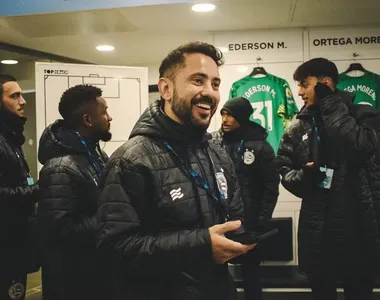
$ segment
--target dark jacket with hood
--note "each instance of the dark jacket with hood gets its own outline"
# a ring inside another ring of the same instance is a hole
[[[2,273],[12,276],[12,274],[18,276],[29,272],[28,261],[27,246],[29,242],[30,234],[28,219],[34,214],[35,204],[38,200],[38,184],[28,185],[29,169],[23,155],[22,146],[25,140],[23,133],[25,119],[19,117],[0,108],[0,236],[1,240],[0,249],[0,264]]]
[[[227,179],[222,185],[222,191],[228,196],[226,201],[231,219],[241,219],[243,215],[243,208],[233,164],[225,151],[213,143],[209,143],[204,132],[196,132],[171,120],[163,111],[161,101],[156,101],[144,112],[133,129],[129,141],[115,151],[105,169],[98,213],[100,221],[100,231],[98,239],[98,247],[112,262],[113,277],[108,299],[161,300],[203,300],[214,299],[225,300],[236,299],[236,291],[229,275],[227,264],[219,265],[213,261],[211,243],[208,227],[224,222],[224,211],[221,205],[193,180],[186,170],[189,166],[206,180],[214,194],[218,195],[215,172]],[[165,140],[174,149],[178,157],[168,150],[164,144]]]
[[[376,271],[379,249],[380,193],[380,166],[379,162],[380,132],[380,112],[368,106],[351,104],[355,95],[341,91],[321,99],[318,110],[303,108],[298,115],[297,119],[284,134],[278,152],[277,162],[283,185],[289,191],[302,199],[298,231],[299,263],[300,270],[308,275],[331,276],[337,279],[347,276],[358,276]],[[334,170],[331,189],[319,188],[310,174],[303,167],[309,162],[314,162],[318,166],[325,166]],[[313,116],[320,136],[320,143],[318,143],[317,132],[313,123]]]
[[[273,149],[270,144],[266,141],[267,133],[263,127],[253,122],[249,123],[233,131],[224,133],[222,129],[212,134],[214,143],[218,144],[224,147],[232,159],[237,173],[245,210],[245,226],[253,230],[260,230],[265,228],[269,219],[271,219],[277,200],[279,193],[279,183],[280,179],[276,169],[275,156]]]
[[[41,171],[39,180],[41,196],[37,214],[41,229],[43,248],[42,276],[43,292],[44,299],[49,300],[71,300],[96,299],[95,290],[97,274],[96,245],[96,236],[97,224],[96,219],[98,184],[100,179],[80,138],[73,132],[66,129],[64,121],[58,120],[47,128],[42,135],[39,144],[38,158],[43,167]],[[107,159],[106,154],[100,151],[98,143],[87,142],[87,148],[91,152],[98,167],[102,170]]]

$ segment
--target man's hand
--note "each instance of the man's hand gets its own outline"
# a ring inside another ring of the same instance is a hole
[[[230,260],[235,257],[239,256],[246,253],[250,250],[254,248],[257,244],[249,245],[245,245],[228,239],[222,235],[226,232],[237,230],[241,225],[241,221],[231,221],[223,224],[213,226],[208,229],[210,234],[212,247],[213,257],[218,264],[222,264]]]
[[[329,86],[320,82],[318,82],[315,86],[314,88],[316,97],[317,99],[317,103],[319,104],[321,100],[335,93],[334,92]]]
[[[309,180],[313,183],[318,184],[324,181],[326,177],[326,173],[319,170],[319,169],[315,164],[314,162],[308,162],[303,168],[304,173],[308,180]]]

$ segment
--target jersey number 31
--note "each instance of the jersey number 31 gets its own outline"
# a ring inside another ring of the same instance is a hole
[[[260,125],[267,129],[268,131],[272,131],[273,113],[272,102],[273,101],[269,100],[268,101],[251,103],[252,107],[254,110],[252,117],[255,121],[260,121]]]

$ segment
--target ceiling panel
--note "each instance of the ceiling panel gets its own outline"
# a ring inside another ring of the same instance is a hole
[[[191,10],[191,4],[164,5],[152,7],[137,7],[122,9],[120,10],[129,21],[141,30],[147,30],[186,31],[213,31],[242,30],[252,28],[283,26],[288,22],[288,13],[291,7],[293,0],[268,0],[264,1],[260,0],[226,0],[218,2],[216,10],[206,14],[200,14],[196,13]],[[277,14],[279,10],[282,14]]]
[[[55,14],[35,16],[24,16],[0,19],[0,36],[2,41],[17,45],[99,64],[126,65],[144,65],[161,61],[168,51],[187,41],[198,40],[212,41],[210,35],[216,32],[270,28],[314,27],[325,26],[380,25],[379,11],[380,7],[380,0],[335,0],[331,2],[326,0],[219,0],[215,11],[204,14],[198,14],[192,11],[190,4],[176,4],[155,6],[135,7],[107,10]],[[112,44],[115,48],[115,52],[101,53],[94,49],[97,44]]]
[[[380,10],[380,0],[333,0],[335,1],[327,0],[320,0],[318,1],[298,1],[297,4],[293,20],[293,26],[306,26],[310,27],[323,26],[336,26],[359,25],[373,25],[380,24],[379,12]]]
[[[64,13],[40,15],[9,17],[5,19],[8,27],[24,36],[33,38],[38,37],[74,36],[75,35],[104,34],[111,33],[135,31],[137,28],[130,23],[119,10],[113,9],[114,10],[95,11],[68,13]]]
[[[20,62],[21,61],[34,59],[36,58],[28,55],[22,54],[21,54],[0,49],[0,61],[3,60],[16,60]]]

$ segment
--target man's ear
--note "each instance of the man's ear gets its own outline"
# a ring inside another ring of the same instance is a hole
[[[92,127],[92,123],[91,118],[89,114],[84,114],[82,115],[83,123],[85,126],[86,127]]]
[[[162,98],[166,101],[171,101],[173,97],[174,87],[172,82],[170,79],[162,77],[162,78],[159,79],[158,83],[158,87],[160,94],[161,98]]]
[[[335,86],[335,85],[333,81],[330,77],[325,77],[321,82],[329,87],[333,90],[334,90]]]

